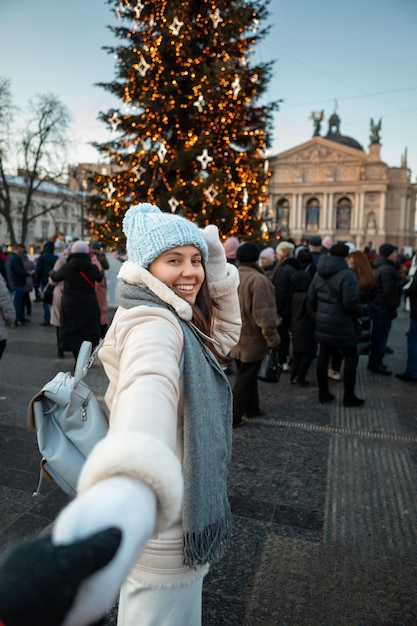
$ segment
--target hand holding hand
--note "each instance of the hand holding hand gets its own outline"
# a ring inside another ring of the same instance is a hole
[[[209,225],[201,231],[208,247],[208,260],[205,267],[206,269],[207,279],[208,283],[223,280],[227,275],[227,264],[225,251],[219,237],[218,227],[215,225]]]
[[[60,514],[53,529],[53,543],[59,545],[72,543],[110,526],[120,528],[122,532],[122,542],[113,559],[101,570],[86,580],[80,587],[75,603],[65,621],[63,626],[86,626],[100,619],[111,607],[125,579],[143,550],[155,527],[156,515],[156,499],[153,491],[143,483],[127,477],[117,476],[99,482],[73,500]]]
[[[121,539],[121,531],[115,528],[109,528],[82,540],[63,546],[54,546],[50,536],[41,537],[18,544],[6,557],[0,568],[0,623],[26,626],[30,623],[46,626],[60,626],[71,609],[80,586],[83,581],[105,566],[113,557],[119,547]]]

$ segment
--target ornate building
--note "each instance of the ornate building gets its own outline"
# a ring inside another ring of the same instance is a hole
[[[367,153],[355,139],[340,134],[340,118],[334,113],[329,120],[329,129],[326,137],[319,136],[322,114],[314,114],[315,133],[311,140],[270,158],[269,206],[265,221],[268,227],[270,241],[274,245],[275,239],[291,237],[298,243],[316,234],[321,236],[330,235],[334,241],[351,241],[360,250],[367,245],[374,249],[387,240],[401,248],[408,246],[416,248],[415,219],[417,185],[411,183],[411,174],[404,155],[401,167],[392,167],[381,161],[379,133],[381,122],[377,125],[371,120],[371,142]]]

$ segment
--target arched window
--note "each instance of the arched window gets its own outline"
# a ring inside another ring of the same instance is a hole
[[[350,230],[351,226],[351,214],[352,208],[351,201],[347,198],[341,198],[337,204],[336,222],[336,226],[337,230]]]
[[[276,231],[280,232],[281,236],[285,237],[289,235],[289,218],[290,208],[288,200],[286,198],[282,198],[277,202],[276,207]]]
[[[320,206],[317,198],[313,198],[308,201],[306,208],[306,231],[310,232],[313,231],[318,231],[319,229]]]

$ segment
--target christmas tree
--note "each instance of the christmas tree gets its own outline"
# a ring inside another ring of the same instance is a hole
[[[94,207],[90,207],[97,217],[91,224],[93,233],[116,244],[123,242],[121,227],[124,211],[130,206],[143,201],[155,203],[163,210],[179,213],[203,226],[209,223],[217,224],[223,236],[235,235],[253,239],[259,236],[261,220],[260,209],[265,201],[269,172],[265,153],[270,144],[273,112],[278,106],[278,102],[261,105],[260,100],[266,89],[272,73],[272,62],[251,64],[254,45],[268,33],[268,27],[260,28],[268,17],[267,2],[236,0],[184,0],[177,2],[162,0],[140,0],[119,2],[109,1],[113,5],[120,24],[111,28],[121,45],[106,49],[116,57],[116,80],[100,85],[120,98],[121,106],[99,116],[112,130],[112,141],[95,146],[112,164],[112,176],[97,175],[95,182],[99,191]]]

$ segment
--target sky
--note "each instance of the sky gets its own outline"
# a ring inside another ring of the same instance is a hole
[[[254,48],[253,62],[275,61],[273,76],[263,101],[284,100],[274,118],[273,144],[269,154],[277,154],[309,140],[313,134],[312,111],[324,111],[321,135],[327,134],[329,116],[336,111],[341,119],[340,132],[356,139],[367,150],[369,142],[370,119],[382,120],[381,157],[389,166],[399,166],[406,149],[413,182],[417,182],[417,0],[277,0],[272,0],[269,6],[270,34]],[[10,78],[14,101],[23,109],[35,94],[49,92],[57,95],[72,114],[70,162],[97,162],[98,154],[89,142],[103,142],[111,137],[111,131],[97,119],[98,113],[119,106],[118,100],[96,84],[114,79],[114,57],[101,48],[114,42],[107,25],[117,21],[106,0],[0,0],[0,76]]]

